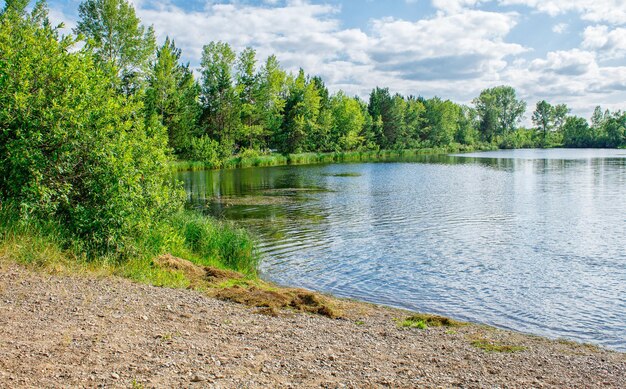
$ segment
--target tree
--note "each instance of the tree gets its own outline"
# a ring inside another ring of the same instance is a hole
[[[543,143],[545,146],[548,131],[552,129],[554,125],[555,117],[555,108],[544,100],[537,103],[535,111],[533,112],[532,119],[533,123],[539,127],[543,134]]]
[[[364,140],[362,132],[365,121],[360,103],[357,99],[347,97],[344,93],[340,91],[329,100],[332,108],[333,127],[331,133],[331,139],[330,144],[334,146],[334,151],[348,150],[349,151],[358,149],[362,145]]]
[[[460,107],[459,125],[457,133],[455,135],[455,141],[461,144],[472,145],[476,143],[479,139],[477,114],[476,110],[470,107],[464,105]]]
[[[604,129],[605,137],[604,146],[609,147],[615,148],[626,144],[626,112],[623,113],[618,111],[611,114],[605,119],[604,124]]]
[[[148,68],[150,60],[154,52],[156,44],[153,27],[145,28],[136,15],[133,5],[126,0],[87,0],[79,5],[79,20],[74,32],[87,38],[86,47],[92,51],[99,62],[110,66],[123,81],[122,87],[128,91],[136,90],[136,84]]]
[[[286,102],[287,87],[286,82],[287,76],[285,71],[280,68],[280,65],[276,57],[272,55],[266,61],[259,74],[259,93],[257,103],[258,108],[260,112],[263,131],[261,136],[263,145],[268,145],[273,134],[278,134],[283,124],[283,112]]]
[[[554,126],[557,131],[561,132],[565,123],[567,117],[571,110],[567,106],[566,104],[557,104],[554,108]]]
[[[444,101],[437,97],[427,100],[425,113],[428,138],[432,146],[444,146],[453,142],[454,137],[458,130],[458,126],[460,111],[460,106],[448,100]]]
[[[163,45],[157,50],[156,59],[152,65],[148,76],[145,100],[146,117],[149,121],[155,114],[161,124],[167,128],[169,144],[176,154],[181,155],[189,152],[191,140],[197,132],[196,126],[200,111],[198,100],[199,92],[199,87],[195,80],[188,64],[184,65],[180,63],[181,50],[176,47],[174,42],[167,37]]]
[[[397,139],[402,137],[404,129],[404,116],[405,106],[404,99],[399,95],[391,96],[388,88],[380,88],[376,87],[371,93],[368,108],[369,113],[373,117],[374,123],[381,123],[381,128],[376,131],[377,137],[377,143],[383,148],[392,148],[396,146]]]
[[[93,250],[118,254],[129,253],[132,248],[127,246],[130,237],[149,231],[154,219],[180,208],[183,198],[168,185],[165,149],[167,140],[164,128],[158,125],[147,127],[138,113],[142,108],[140,102],[119,94],[113,86],[112,75],[95,65],[94,55],[88,50],[74,51],[76,41],[71,37],[59,38],[58,31],[50,26],[43,1],[38,3],[28,16],[17,2],[8,2],[0,15],[0,149],[0,201],[4,204],[13,203],[19,210],[21,218],[59,222],[58,226],[83,242]]]
[[[320,98],[315,83],[307,80],[304,72],[301,68],[298,75],[290,84],[289,93],[285,107],[285,115],[283,125],[278,136],[278,147],[282,152],[295,153],[304,151],[307,134],[315,132],[320,108]]]
[[[421,99],[417,99],[410,95],[406,100],[406,108],[404,116],[405,132],[405,138],[402,142],[404,148],[416,148],[420,146],[420,142],[426,139],[424,131],[425,123],[426,120],[425,115],[426,108],[423,101]]]
[[[593,143],[593,136],[588,123],[584,118],[573,116],[567,118],[563,126],[563,142],[566,147],[590,147]]]
[[[221,42],[212,42],[203,48],[201,67],[202,76],[201,89],[201,100],[203,108],[202,123],[206,133],[227,147],[231,147],[235,140],[235,136],[240,124],[239,100],[232,80],[236,56],[229,44]]]
[[[245,142],[250,149],[262,147],[264,130],[263,132],[261,107],[257,103],[261,93],[259,80],[261,76],[256,73],[256,53],[254,49],[248,47],[241,52],[236,63],[237,78],[236,93],[239,98],[240,107],[241,137],[241,143]]]
[[[473,102],[480,118],[480,128],[485,140],[492,141],[495,135],[504,135],[515,130],[516,126],[521,120],[526,108],[526,103],[522,100],[517,99],[515,90],[509,86],[500,86],[489,89],[483,90],[479,96]]]

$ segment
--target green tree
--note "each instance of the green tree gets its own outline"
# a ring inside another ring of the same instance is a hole
[[[432,146],[445,146],[452,143],[455,135],[458,131],[459,116],[461,111],[460,106],[448,100],[444,101],[437,97],[427,100],[425,113],[428,138]]]
[[[587,121],[583,118],[575,116],[569,116],[566,120],[563,126],[563,142],[566,147],[591,147],[594,141],[592,132]]]
[[[155,115],[162,125],[166,127],[168,132],[169,145],[177,155],[182,155],[189,152],[191,140],[198,131],[196,127],[200,111],[198,99],[199,95],[199,87],[195,80],[188,64],[184,65],[180,63],[181,52],[168,37],[162,46],[157,50],[156,59],[152,65],[147,80],[147,88],[145,98],[146,117],[150,120]]]
[[[307,80],[304,72],[301,68],[298,75],[291,83],[288,96],[285,107],[285,117],[281,131],[278,137],[279,140],[278,145],[280,151],[294,153],[305,151],[305,141],[309,133],[316,132],[317,121],[320,110],[320,97],[315,83]]]
[[[332,109],[333,124],[331,144],[335,145],[335,151],[340,151],[345,150],[350,151],[355,150],[362,146],[364,139],[362,132],[365,120],[360,102],[356,99],[348,97],[342,92],[339,92],[332,97],[330,102]]]
[[[118,93],[113,86],[112,75],[95,65],[93,55],[89,50],[74,51],[75,40],[70,37],[59,38],[58,31],[50,26],[44,2],[38,2],[29,16],[24,11],[24,4],[9,1],[0,15],[0,161],[0,203],[14,203],[19,209],[22,218],[53,220],[91,248],[103,252],[128,253],[133,250],[129,245],[130,237],[147,232],[155,219],[179,208],[183,198],[168,186],[165,151],[167,139],[165,129],[159,125],[146,127],[143,119],[136,114],[142,110],[141,104]]]
[[[406,99],[406,109],[404,114],[405,130],[405,137],[401,142],[403,148],[416,148],[420,147],[420,143],[426,139],[425,130],[425,124],[426,120],[425,116],[426,108],[422,99],[417,99],[412,96]]]
[[[626,144],[626,112],[623,113],[619,111],[609,115],[604,122],[604,132],[606,137],[604,142],[604,146],[609,147],[615,148]]]
[[[153,27],[144,28],[136,14],[133,5],[126,0],[87,0],[79,5],[79,20],[74,32],[82,35],[87,39],[86,47],[94,52],[95,56],[100,63],[110,66],[122,81],[122,88],[129,94],[137,90],[142,77],[147,70],[156,45]]]
[[[262,123],[263,131],[262,137],[264,145],[268,145],[273,135],[279,133],[283,123],[283,112],[286,104],[287,86],[286,82],[287,78],[286,72],[280,68],[280,65],[276,57],[272,55],[266,61],[260,72],[259,79],[260,77],[259,94],[257,104],[262,117],[261,119]]]
[[[480,129],[484,139],[491,142],[495,136],[504,135],[515,130],[517,124],[521,121],[526,109],[526,104],[523,100],[517,99],[515,90],[509,86],[500,86],[483,90],[479,96],[473,101],[480,118]]]
[[[261,76],[256,73],[256,53],[254,49],[248,47],[241,52],[236,63],[237,78],[236,93],[239,98],[240,110],[241,134],[240,132],[241,143],[245,143],[250,149],[263,147],[264,143],[263,139],[264,131],[262,120],[262,108],[258,101],[261,93],[259,80]]]
[[[477,129],[479,128],[477,114],[476,110],[470,107],[464,105],[460,107],[459,125],[457,133],[455,135],[455,141],[461,144],[469,145],[473,145],[479,141],[479,133]]]
[[[212,42],[203,48],[201,67],[202,76],[201,89],[201,101],[203,106],[202,123],[206,134],[217,140],[227,149],[232,149],[240,123],[240,103],[232,79],[236,56],[229,44],[221,42]]]
[[[555,117],[555,108],[546,101],[542,100],[543,101],[538,102],[532,116],[532,120],[535,125],[542,131],[543,137],[543,141],[544,147],[546,144],[548,131],[552,130],[554,125]]]

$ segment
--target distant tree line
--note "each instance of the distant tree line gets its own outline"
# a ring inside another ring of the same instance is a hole
[[[203,47],[199,81],[195,79],[189,64],[181,62],[181,51],[169,37],[160,47],[155,47],[154,31],[141,25],[127,0],[87,0],[79,7],[80,21],[75,31],[87,42],[86,49],[92,51],[99,62],[115,70],[123,93],[143,102],[146,123],[157,122],[167,129],[169,147],[178,158],[217,162],[235,153],[274,150],[284,153],[344,151],[444,147],[454,144],[472,146],[488,144],[504,148],[565,146],[570,147],[618,147],[626,144],[626,114],[622,112],[602,112],[597,108],[590,125],[583,119],[569,115],[570,109],[562,104],[553,106],[544,100],[538,103],[531,117],[536,128],[528,129],[518,128],[526,111],[526,103],[519,99],[511,86],[500,86],[482,91],[470,107],[436,97],[428,99],[391,93],[388,88],[374,88],[367,101],[347,95],[341,91],[331,94],[321,78],[307,75],[302,69],[295,74],[284,71],[274,55],[259,63],[255,50],[249,47],[238,53],[226,42],[211,42]]]
[[[345,151],[491,145],[509,148],[541,146],[596,147],[618,147],[626,145],[626,113],[596,110],[590,121],[570,115],[568,107],[540,101],[531,117],[537,128],[518,128],[527,107],[510,86],[500,86],[482,91],[469,107],[445,99],[395,95],[387,88],[375,88],[367,100],[329,91],[321,77],[308,76],[302,69],[294,74],[282,69],[275,55],[259,63],[254,49],[247,48],[238,53],[226,42],[212,42],[203,47],[199,80],[188,64],[181,61],[181,51],[169,37],[157,47],[154,29],[142,25],[131,3],[126,0],[85,0],[79,7],[79,20],[73,34],[64,37],[49,23],[45,1],[38,1],[32,11],[27,11],[28,0],[6,0],[0,15],[0,207],[13,202],[24,218],[58,219],[65,228],[106,251],[124,246],[125,238],[138,230],[149,231],[151,221],[180,209],[182,193],[168,181],[166,165],[170,158],[198,160],[218,167],[222,160],[237,153],[245,155],[274,150],[284,153]]]

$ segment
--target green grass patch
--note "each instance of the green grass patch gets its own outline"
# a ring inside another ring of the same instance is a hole
[[[424,314],[419,313],[410,316],[402,320],[398,320],[399,327],[410,328],[414,328],[425,329],[429,327],[457,327],[465,324],[446,317],[436,315]]]
[[[192,211],[182,211],[166,217],[153,225],[125,241],[125,253],[123,257],[116,254],[103,255],[91,254],[86,242],[72,236],[63,227],[62,223],[53,221],[29,220],[20,219],[12,209],[5,205],[0,211],[0,260],[17,263],[35,269],[57,273],[74,274],[87,273],[105,275],[116,275],[152,285],[178,288],[186,288],[191,286],[191,279],[182,271],[155,266],[155,258],[167,253],[185,259],[198,266],[234,270],[251,279],[256,278],[258,261],[258,256],[254,248],[254,244],[247,232],[229,223],[221,222]]]

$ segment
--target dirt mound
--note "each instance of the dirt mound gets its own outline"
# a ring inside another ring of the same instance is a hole
[[[256,286],[246,287],[235,285],[235,286],[223,289],[217,292],[215,296],[220,299],[237,302],[243,304],[254,307],[270,308],[267,311],[285,308],[290,308],[300,311],[318,314],[332,318],[340,317],[341,313],[331,303],[328,299],[320,295],[306,290],[285,288],[275,289],[264,289]]]

